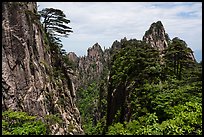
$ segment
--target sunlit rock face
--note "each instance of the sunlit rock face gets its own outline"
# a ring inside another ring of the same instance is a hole
[[[72,77],[75,87],[76,91],[79,87],[83,87],[87,86],[93,82],[95,82],[99,81],[104,69],[105,66],[106,68],[106,63],[104,55],[104,52],[101,47],[98,43],[95,43],[92,47],[88,48],[86,56],[78,57],[77,57],[75,53],[72,52],[68,53],[68,57],[70,61],[71,61],[75,64],[76,68],[74,75]]]
[[[155,24],[155,22],[151,24],[150,28],[145,33],[143,37],[143,41],[144,41],[149,44],[160,52],[160,56],[162,57],[163,56],[163,52],[168,46],[171,42],[171,40],[168,35],[165,31],[165,29],[161,21],[157,21]],[[192,51],[190,55],[189,53],[189,57],[194,61],[195,61],[195,58],[193,54],[193,51],[191,50]]]
[[[53,114],[54,115],[58,115],[62,122],[58,122],[54,124],[50,125],[51,134],[67,135],[72,134],[83,134],[83,131],[81,127],[80,115],[78,109],[75,104],[75,92],[73,83],[70,79],[65,81],[60,79],[58,80],[52,78],[53,69],[51,63],[50,51],[48,49],[49,45],[46,44],[44,40],[44,34],[40,22],[34,16],[37,11],[37,6],[36,2],[6,2],[2,4],[2,111],[6,110],[11,109],[15,111],[23,111],[27,112],[31,115],[35,115],[41,119],[42,119],[47,115]]]
[[[144,36],[143,37],[143,41],[147,42],[145,43],[150,43],[150,45],[161,52],[166,48],[168,47],[168,43],[170,39],[169,39],[168,35],[165,31],[164,27],[161,21],[159,21],[155,23],[152,23],[149,29],[149,30],[146,31]]]
[[[69,52],[67,56],[68,56],[69,59],[73,62],[78,63],[79,62],[79,58],[77,56],[74,52]]]

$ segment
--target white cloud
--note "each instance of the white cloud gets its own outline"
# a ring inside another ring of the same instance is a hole
[[[167,2],[169,3],[156,2],[150,3],[152,2],[38,2],[39,8],[47,8],[51,7],[60,9],[64,11],[67,16],[71,21],[70,25],[73,29],[74,33],[70,35],[68,39],[62,41],[65,48],[69,53],[70,49],[80,55],[86,54],[86,49],[97,42],[102,46],[110,47],[115,39],[119,40],[124,37],[131,38],[142,39],[144,32],[150,28],[151,23],[161,20],[164,26],[166,31],[170,36],[170,38],[177,37],[181,38],[194,50],[202,50],[202,3],[194,2],[196,3],[178,2]],[[82,49],[85,49],[83,52]]]

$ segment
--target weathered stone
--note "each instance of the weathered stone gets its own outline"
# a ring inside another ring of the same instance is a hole
[[[69,52],[68,55],[67,55],[70,60],[76,63],[78,63],[79,59],[75,53],[73,52]]]
[[[104,53],[101,47],[98,43],[97,43],[92,46],[93,47],[88,48],[87,52],[87,56],[79,57],[77,57],[75,53],[72,52],[68,53],[68,58],[76,64],[75,66],[77,66],[75,73],[76,74],[72,76],[73,81],[76,91],[79,87],[83,87],[86,86],[94,81],[97,82],[98,79],[99,81],[100,76],[103,72],[106,62],[104,57]]]
[[[53,134],[57,134],[62,135],[68,134],[65,129],[67,129],[71,119],[73,119],[76,121],[74,126],[78,127],[76,133],[77,134],[83,134],[83,130],[81,128],[81,122],[79,121],[80,115],[78,111],[73,111],[74,115],[70,115],[72,110],[76,107],[75,104],[75,90],[70,88],[67,83],[64,83],[60,80],[51,79],[50,74],[46,70],[47,65],[50,72],[52,72],[51,57],[49,50],[46,49],[46,45],[44,40],[44,36],[39,20],[34,20],[27,10],[36,13],[37,9],[37,5],[36,2],[4,2],[2,5],[2,90],[2,110],[4,111],[8,109],[11,109],[15,111],[24,111],[29,113],[29,114],[38,116],[42,118],[49,114],[53,115],[58,114],[62,119],[64,123],[58,123],[49,127]],[[70,116],[71,118],[66,117]]]
[[[149,44],[160,52],[160,56],[163,57],[163,51],[167,48],[170,43],[171,42],[172,42],[168,35],[165,31],[165,29],[161,21],[157,21],[156,23],[152,23],[149,29],[149,30],[146,31],[144,36],[143,37],[143,41],[144,41]],[[195,61],[195,56],[194,58],[193,52],[188,56],[194,61]]]
[[[161,21],[157,21],[156,23],[152,23],[149,29],[149,30],[146,31],[144,36],[143,37],[143,41],[147,42],[145,43],[150,43],[151,46],[160,51],[161,54],[162,52],[162,51],[168,47],[168,41],[170,40],[167,33],[165,31],[163,24],[162,25]]]

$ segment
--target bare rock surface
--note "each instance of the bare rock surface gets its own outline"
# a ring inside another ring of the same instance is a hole
[[[37,6],[36,2],[4,2],[2,5],[2,111],[6,110],[11,109],[15,111],[24,111],[43,119],[47,115],[58,115],[62,119],[62,123],[56,123],[55,125],[51,125],[50,128],[53,134],[65,135],[66,134],[83,134],[83,131],[81,127],[80,115],[78,109],[75,104],[75,91],[73,87],[68,85],[61,80],[57,80],[52,78],[52,70],[50,53],[44,40],[44,34],[39,20],[36,20],[33,15],[37,13]],[[71,122],[74,126],[70,129],[70,124]]]

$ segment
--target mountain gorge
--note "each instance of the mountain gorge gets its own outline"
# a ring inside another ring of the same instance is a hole
[[[177,37],[170,39],[161,21],[154,22],[144,34],[142,40],[122,38],[121,40],[115,40],[109,48],[102,50],[101,45],[97,42],[91,47],[87,49],[87,55],[78,57],[74,52],[66,53],[63,49],[59,39],[52,34],[48,33],[45,27],[40,20],[40,15],[37,11],[37,6],[35,2],[5,2],[2,6],[2,130],[2,134],[33,135],[107,135],[186,135],[190,134],[195,135],[202,134],[202,62],[197,64],[193,52],[184,41]],[[56,11],[53,9],[49,9],[50,11]],[[62,14],[57,18],[62,18]]]

